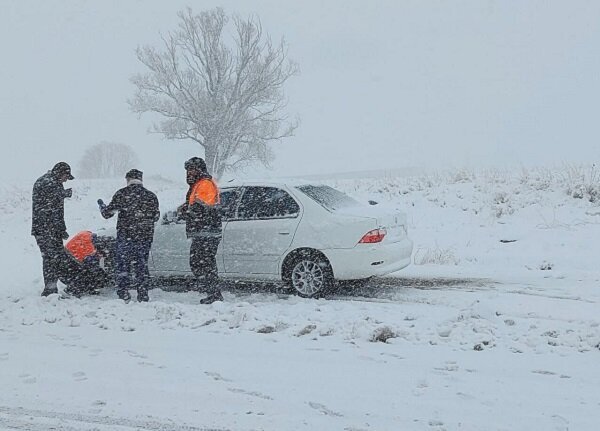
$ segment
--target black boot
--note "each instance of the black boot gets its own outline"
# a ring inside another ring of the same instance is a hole
[[[137,295],[137,301],[140,302],[148,302],[149,300],[149,298],[148,291],[144,289],[139,289]]]
[[[46,284],[41,296],[48,296],[52,294],[56,294],[58,293],[57,284],[56,282],[50,282]]]
[[[131,300],[131,296],[129,292],[126,290],[122,290],[124,291],[118,291],[117,293],[118,297],[126,303],[127,303]]]
[[[211,304],[217,301],[223,301],[223,297],[220,291],[217,291],[204,298],[200,300],[200,304]]]
[[[65,297],[74,297],[79,298],[81,297],[83,293],[81,290],[71,286],[67,286],[64,290],[63,292],[65,295]]]
[[[51,289],[44,288],[43,292],[42,292],[41,296],[45,297],[50,295],[52,294],[56,294],[58,293],[58,289],[57,288]]]

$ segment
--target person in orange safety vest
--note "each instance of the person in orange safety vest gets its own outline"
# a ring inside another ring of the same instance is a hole
[[[186,170],[186,180],[189,186],[185,203],[180,207],[179,211],[186,221],[186,235],[192,240],[190,248],[190,267],[197,281],[199,291],[202,283],[208,295],[200,301],[203,305],[224,300],[219,287],[217,263],[215,258],[222,234],[222,224],[219,206],[220,202],[220,192],[218,186],[207,170],[205,161],[198,157],[193,157],[186,162],[184,166]]]
[[[70,275],[70,281],[65,293],[78,297],[84,294],[96,294],[98,289],[104,287],[108,281],[108,277],[104,270],[100,267],[100,260],[104,253],[105,246],[102,247],[103,252],[99,251],[98,243],[101,242],[97,235],[89,231],[83,231],[78,233],[66,243],[65,248],[73,258],[71,260],[67,266],[67,270]]]
[[[89,231],[82,231],[77,234],[66,243],[65,247],[70,253],[74,257],[80,262],[83,263],[86,258],[90,257],[97,256],[97,250],[94,243],[96,235]]]

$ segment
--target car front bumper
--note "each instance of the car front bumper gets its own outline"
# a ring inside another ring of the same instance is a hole
[[[413,248],[413,242],[407,237],[399,241],[390,243],[372,244],[357,244],[354,248],[348,249],[334,249],[322,250],[329,260],[332,266],[334,277],[339,280],[344,280],[361,279],[376,276],[383,276],[402,269],[406,267],[411,263],[411,259]]]

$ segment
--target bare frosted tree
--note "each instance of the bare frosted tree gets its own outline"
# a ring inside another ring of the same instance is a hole
[[[148,113],[158,114],[164,118],[154,124],[151,131],[162,134],[169,139],[190,139],[203,146],[207,164],[212,173],[218,177],[226,170],[233,170],[254,162],[260,162],[268,166],[273,156],[269,144],[292,135],[297,126],[297,120],[289,121],[283,112],[286,106],[283,88],[286,81],[298,71],[296,64],[288,59],[287,47],[283,39],[276,45],[263,31],[260,21],[253,17],[245,19],[236,16],[232,18],[234,32],[228,35],[226,31],[230,20],[221,7],[195,14],[188,8],[178,14],[180,21],[178,29],[163,36],[161,49],[148,46],[137,48],[137,57],[147,68],[148,72],[132,76],[132,82],[137,87],[134,97],[128,101],[132,110],[137,114]]]
[[[101,142],[86,149],[79,163],[79,171],[78,175],[82,178],[106,178],[123,177],[127,171],[135,167],[138,161],[138,157],[131,147],[121,143]]]

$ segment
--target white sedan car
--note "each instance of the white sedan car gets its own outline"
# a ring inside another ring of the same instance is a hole
[[[229,183],[221,189],[221,203],[223,218],[223,236],[218,250],[217,261],[220,278],[240,280],[282,280],[301,296],[312,297],[322,292],[336,280],[357,280],[388,274],[406,267],[411,261],[413,244],[407,235],[406,215],[400,212],[385,210],[378,205],[366,205],[329,186],[304,182],[245,182],[237,184]],[[189,242],[186,238],[184,221],[177,219],[174,211],[164,214],[156,230],[149,263],[151,276],[177,276],[190,275],[189,260]]]

